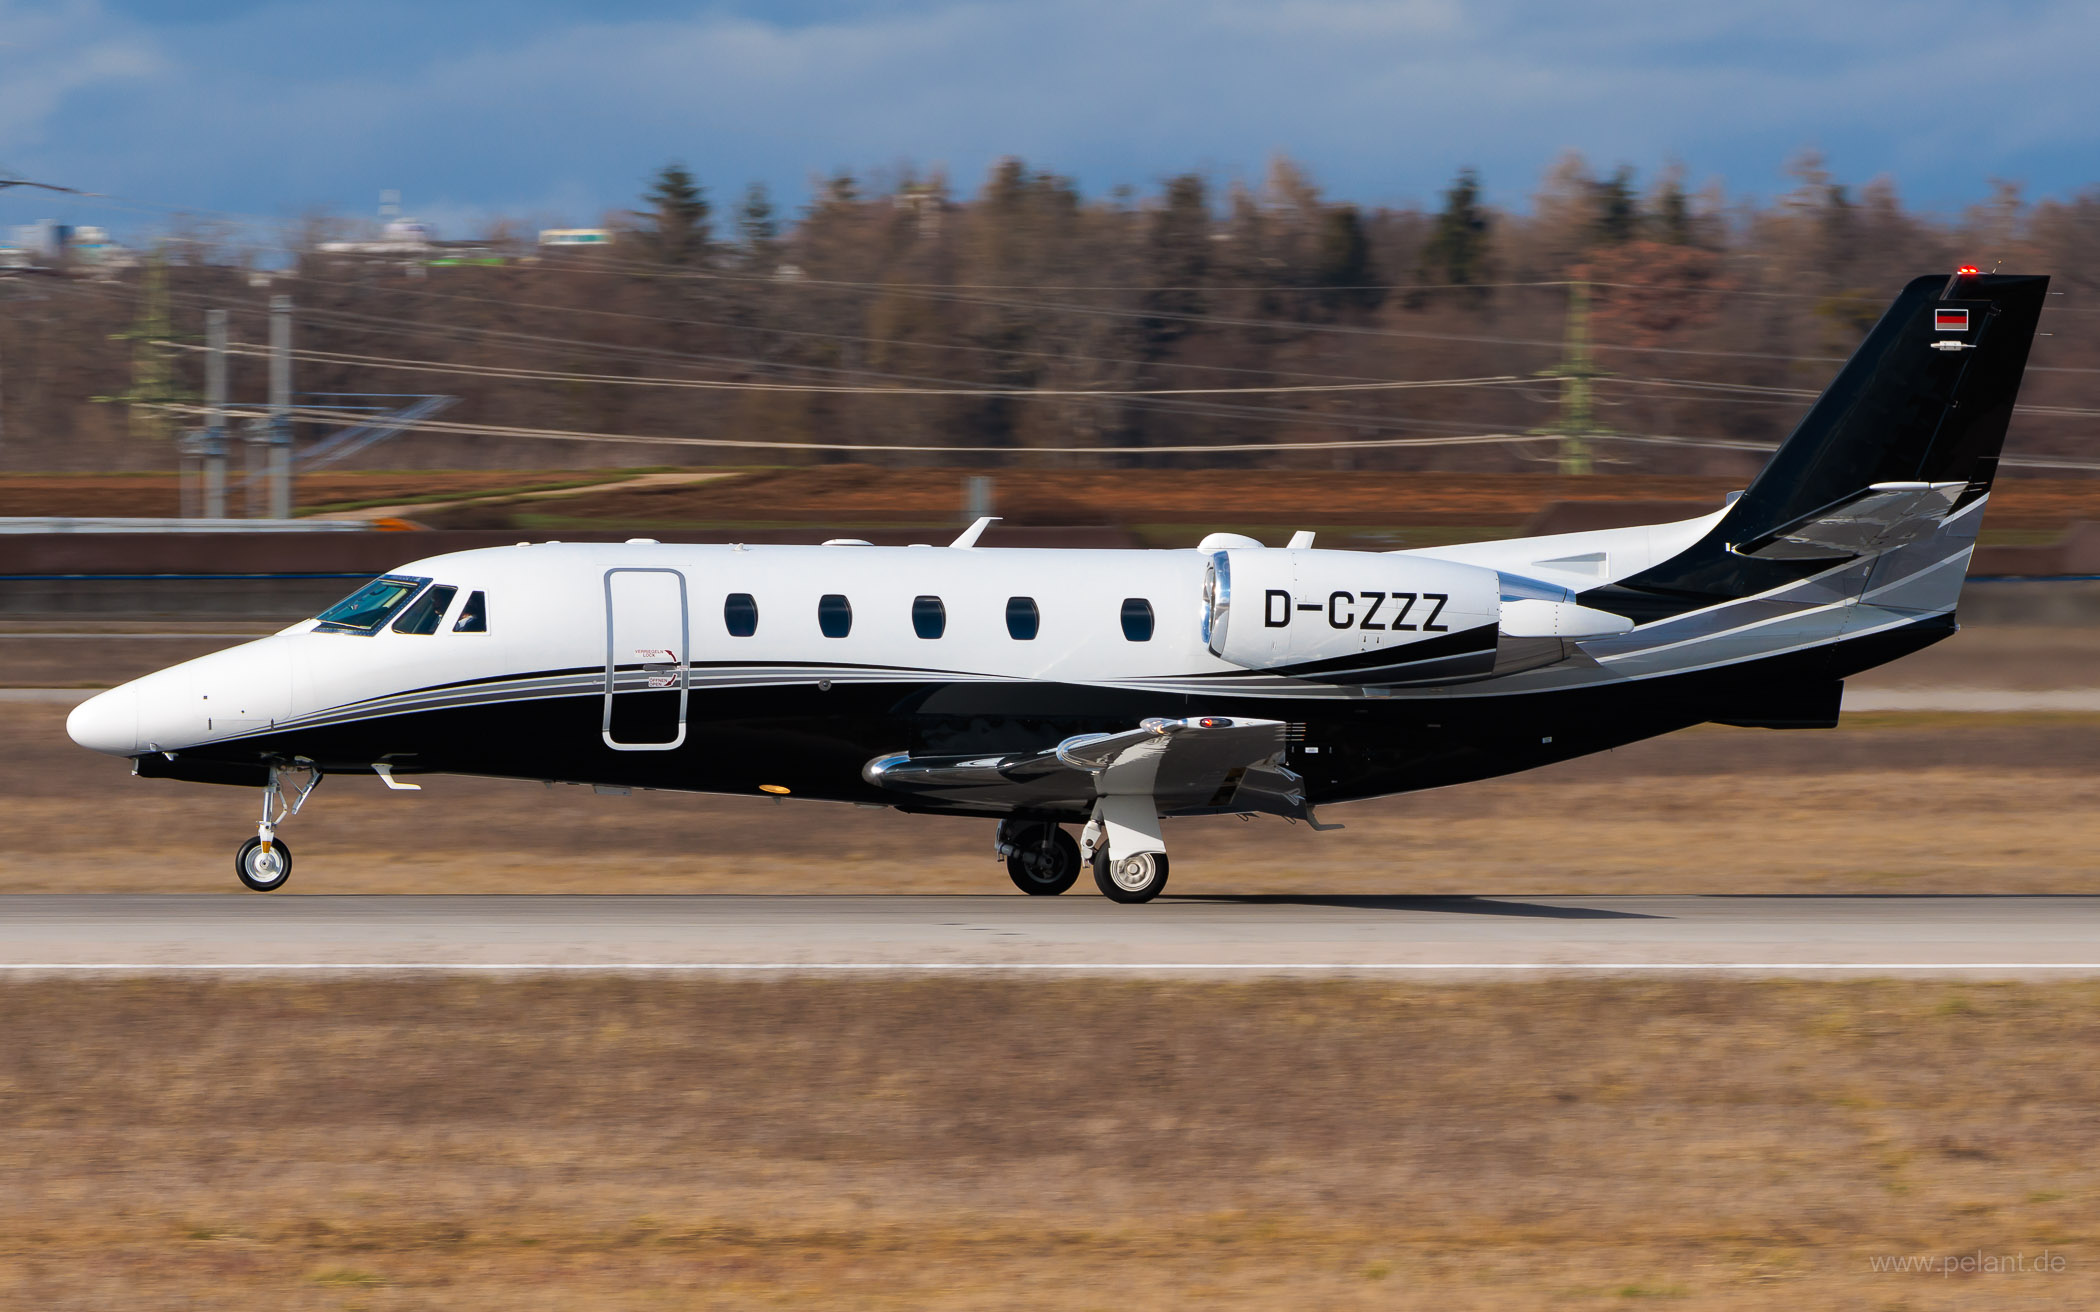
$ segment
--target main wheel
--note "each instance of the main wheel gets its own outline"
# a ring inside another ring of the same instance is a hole
[[[1117,860],[1105,849],[1097,849],[1092,859],[1095,882],[1103,895],[1118,903],[1141,903],[1150,901],[1164,889],[1168,878],[1168,860],[1165,853],[1147,853]]]
[[[252,891],[271,892],[283,886],[291,874],[292,858],[290,850],[281,838],[275,839],[268,851],[264,851],[260,837],[251,837],[242,844],[236,855],[236,872],[242,884]]]
[[[1020,828],[1010,839],[1015,851],[1005,859],[1011,881],[1024,893],[1040,896],[1056,895],[1065,892],[1077,881],[1082,865],[1077,844],[1063,828],[1053,824],[1036,824]]]

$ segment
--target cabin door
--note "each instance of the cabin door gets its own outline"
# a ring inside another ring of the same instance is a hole
[[[684,575],[670,568],[622,568],[609,569],[605,576],[606,618],[606,654],[602,734],[606,745],[619,750],[672,750],[685,740],[689,682],[689,610]]]

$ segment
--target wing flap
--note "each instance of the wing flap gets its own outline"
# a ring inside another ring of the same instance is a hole
[[[943,757],[886,756],[870,762],[862,774],[871,784],[970,809],[1005,810],[1018,807],[1085,812],[1102,795],[1150,795],[1162,813],[1250,810],[1300,816],[1305,810],[1301,780],[1282,763],[1287,727],[1282,721],[1216,717],[1192,717],[1185,719],[1153,718],[1128,731],[1076,735],[1047,750],[999,756]]]

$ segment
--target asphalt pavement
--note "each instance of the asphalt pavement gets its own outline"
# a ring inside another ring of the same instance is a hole
[[[1949,974],[1994,977],[2100,976],[2100,897],[1961,896],[1809,897],[1647,896],[1604,897],[1168,896],[1145,906],[1122,906],[1078,890],[1059,898],[993,895],[751,896],[596,896],[16,895],[0,897],[0,971],[603,970],[724,972],[1011,971],[1134,973],[1411,974],[1430,977],[1546,972],[1730,972],[1767,975]]]

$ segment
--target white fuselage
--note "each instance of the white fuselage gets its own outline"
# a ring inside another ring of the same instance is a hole
[[[545,543],[464,552],[413,561],[388,575],[455,590],[432,633],[343,632],[309,619],[269,637],[155,673],[83,703],[70,725],[83,744],[117,754],[181,750],[324,717],[427,689],[535,674],[639,671],[647,689],[647,666],[672,666],[691,687],[934,676],[953,679],[1183,687],[1249,669],[1212,651],[1206,580],[1218,553],[1198,550],[1066,550]],[[1264,555],[1313,579],[1295,585],[1288,625],[1263,628],[1259,591],[1232,616],[1236,634],[1276,638],[1263,648],[1279,665],[1292,652],[1323,659],[1411,643],[1495,622],[1494,572],[1393,553],[1237,551],[1236,558]],[[1396,599],[1375,612],[1356,595],[1397,591],[1395,580],[1419,579],[1412,591],[1450,597],[1425,633],[1435,603],[1418,601],[1406,632],[1384,627],[1402,608]],[[456,632],[456,618],[477,591],[486,597],[486,631]],[[731,598],[748,598],[757,618],[747,637],[732,632]],[[826,632],[826,598],[845,598],[851,623]],[[923,618],[926,597],[938,600],[941,623],[930,637]],[[1034,617],[1033,633],[1009,620],[1016,606]],[[1356,584],[1337,602],[1335,580]],[[1125,621],[1135,605],[1150,625]]]

